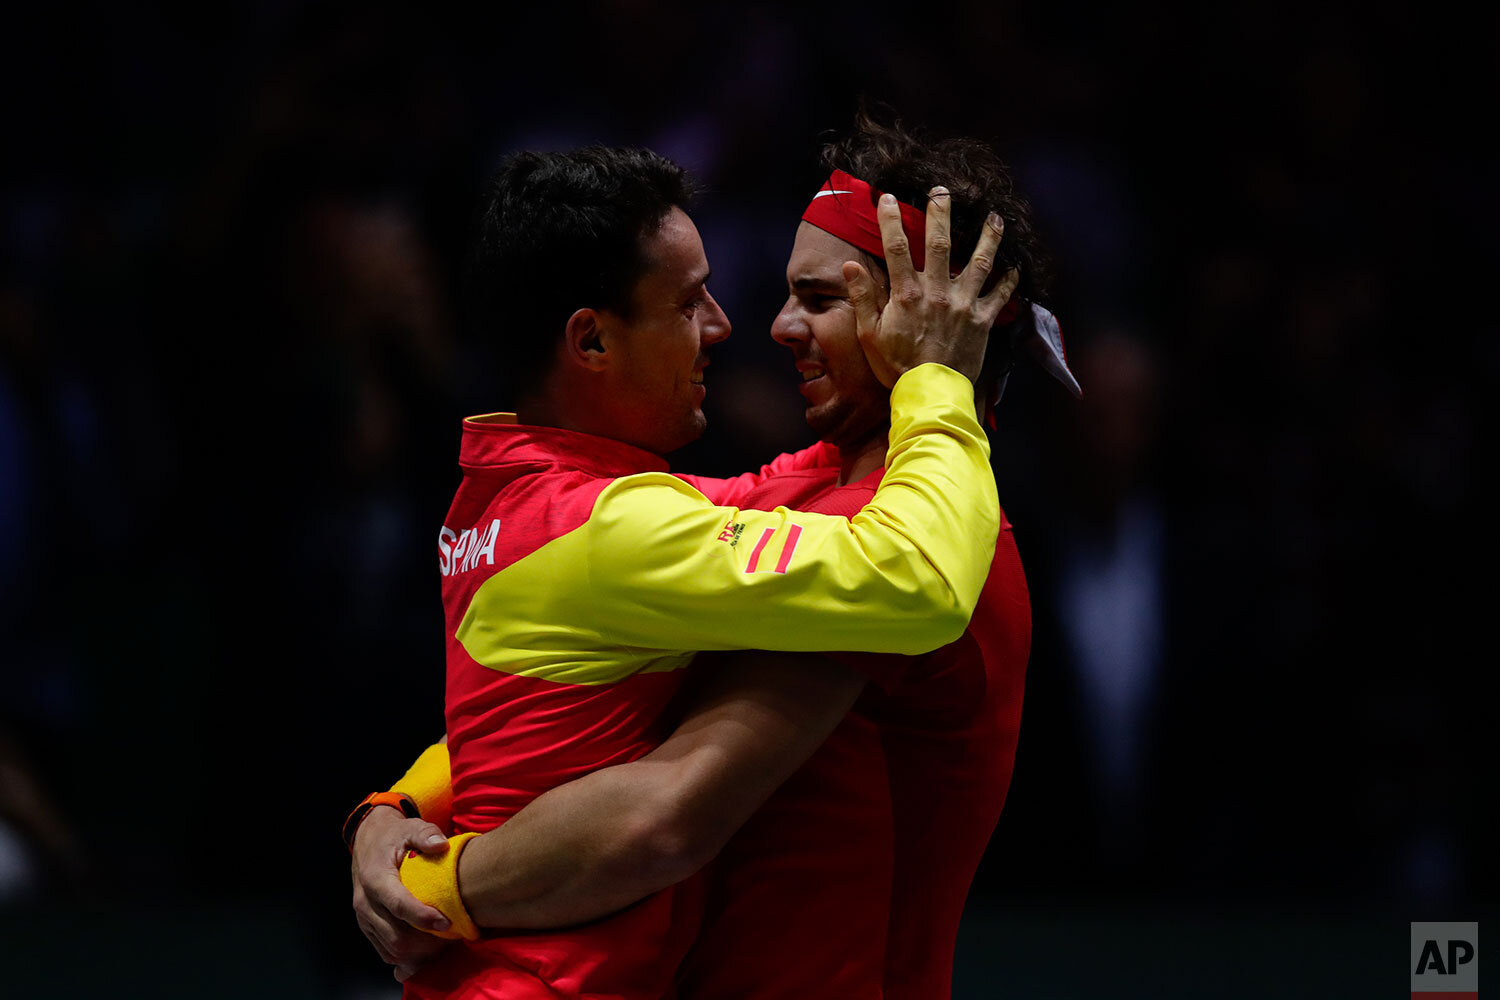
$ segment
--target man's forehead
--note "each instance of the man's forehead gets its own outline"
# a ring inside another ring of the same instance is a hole
[[[643,249],[649,263],[645,281],[687,289],[704,283],[709,275],[709,267],[702,241],[691,219],[679,208],[674,207],[662,221],[659,227],[644,242]]]
[[[787,279],[792,285],[811,284],[843,284],[842,266],[845,261],[861,261],[865,255],[853,245],[806,222],[799,225],[787,267]]]

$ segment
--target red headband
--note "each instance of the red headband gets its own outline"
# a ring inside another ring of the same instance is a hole
[[[836,169],[810,202],[802,217],[804,221],[884,261],[885,255],[876,209],[880,194],[867,183]],[[925,261],[925,212],[898,200],[904,232],[908,239],[913,266],[922,271]],[[1018,301],[1013,296],[996,320],[997,325],[1009,324],[1018,315]],[[957,266],[952,273],[959,273],[963,266]]]

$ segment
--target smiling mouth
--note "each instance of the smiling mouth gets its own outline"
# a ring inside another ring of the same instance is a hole
[[[806,370],[801,372],[801,381],[804,383],[809,382],[822,377],[826,374],[822,368],[815,368]]]
[[[690,375],[690,383],[696,385],[704,385],[704,375],[702,371]]]

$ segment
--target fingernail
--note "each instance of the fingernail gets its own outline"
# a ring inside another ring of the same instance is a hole
[[[432,926],[434,930],[442,931],[450,929],[451,923],[446,917],[441,916],[432,922]]]
[[[430,834],[425,840],[424,842],[426,846],[436,846],[446,842],[446,838],[439,834]]]
[[[896,199],[894,195],[889,193],[883,193],[880,198],[880,203],[883,205],[893,205],[896,203]]]
[[[1001,230],[1001,221],[999,216],[997,213],[991,212],[987,217],[987,224],[998,231]]]
[[[935,198],[949,195],[949,190],[945,187],[940,185],[932,188],[929,194],[929,198]]]

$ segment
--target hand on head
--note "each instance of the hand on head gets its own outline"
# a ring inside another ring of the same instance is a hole
[[[858,321],[860,342],[878,379],[890,388],[905,371],[925,363],[938,363],[959,371],[972,381],[979,377],[990,329],[1017,286],[1020,274],[1013,269],[1004,275],[988,294],[980,294],[994,266],[995,253],[1003,234],[1003,221],[991,214],[969,263],[957,277],[950,276],[949,193],[939,186],[931,191],[926,213],[925,270],[917,272],[901,219],[899,204],[893,194],[882,195],[877,210],[890,284],[890,297],[883,310],[877,303],[875,282],[862,264],[850,260],[842,266]]]

